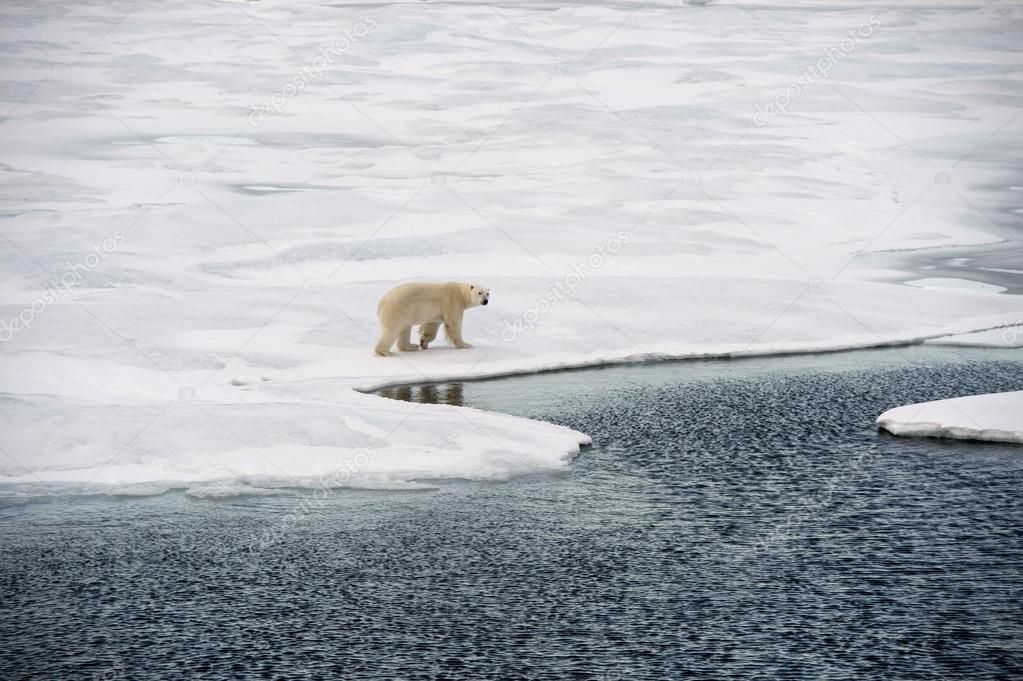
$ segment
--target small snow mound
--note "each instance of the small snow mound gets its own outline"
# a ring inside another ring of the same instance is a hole
[[[266,496],[275,494],[277,492],[272,489],[253,487],[242,484],[232,484],[227,483],[223,484],[206,485],[188,488],[185,495],[196,498],[213,499],[218,499],[247,496]]]
[[[880,415],[877,420],[878,427],[898,436],[917,437],[933,437],[1023,444],[1023,391],[968,396],[901,406],[889,410]]]

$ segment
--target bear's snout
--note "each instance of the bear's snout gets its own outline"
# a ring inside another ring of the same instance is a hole
[[[484,306],[488,304],[488,299],[486,298],[484,298],[481,303]]]

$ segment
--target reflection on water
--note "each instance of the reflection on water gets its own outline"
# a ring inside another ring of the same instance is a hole
[[[378,394],[386,398],[410,402],[433,404],[443,404],[457,406],[463,406],[463,383],[448,383],[446,384],[430,384],[415,386],[399,386],[381,389]]]

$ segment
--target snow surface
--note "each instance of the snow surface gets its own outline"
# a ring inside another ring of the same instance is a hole
[[[1023,391],[969,396],[902,406],[886,411],[878,417],[877,422],[880,427],[896,435],[936,437],[1018,443],[1023,443]]]
[[[353,391],[409,381],[504,374],[650,358],[732,356],[898,344],[1022,323],[1020,298],[992,291],[904,285],[922,274],[877,266],[871,253],[927,251],[1015,240],[1020,225],[1018,177],[1021,6],[980,2],[773,3],[577,2],[320,3],[305,1],[147,3],[47,1],[0,6],[4,161],[0,168],[2,213],[0,481],[8,492],[139,490],[201,485],[402,487],[443,478],[493,479],[565,469],[587,436],[556,426],[452,407],[398,403]],[[376,300],[395,283],[416,279],[481,281],[492,288],[491,305],[468,312],[464,331],[472,350],[437,347],[395,358],[373,358]],[[826,79],[805,80],[807,69],[827,54],[838,55]],[[765,106],[787,100],[786,112],[763,119]]]

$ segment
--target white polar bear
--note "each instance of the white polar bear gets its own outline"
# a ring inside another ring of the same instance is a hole
[[[461,332],[464,309],[489,304],[489,289],[476,284],[455,282],[439,283],[417,283],[400,284],[382,297],[378,305],[378,316],[381,328],[381,336],[375,347],[375,354],[381,356],[394,356],[390,349],[397,339],[399,351],[410,351],[427,348],[429,343],[436,338],[440,324],[444,323],[446,335],[457,348],[468,348],[473,347],[464,341]],[[418,347],[411,343],[411,329],[419,324],[420,339]]]

